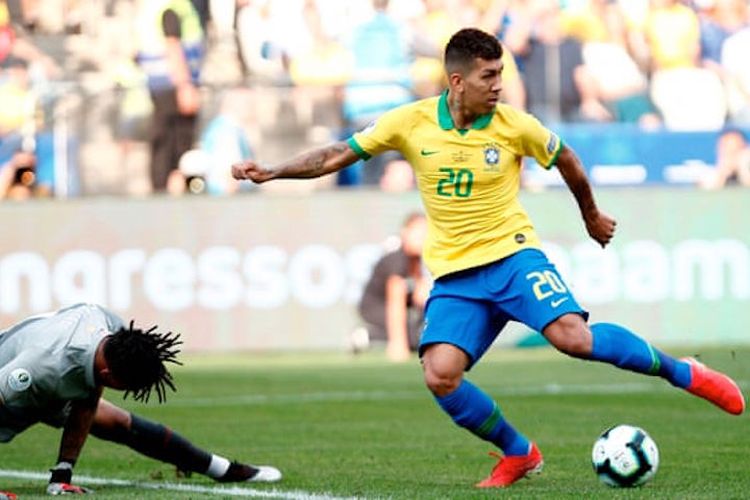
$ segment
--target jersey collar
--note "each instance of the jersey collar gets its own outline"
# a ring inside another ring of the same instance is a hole
[[[438,102],[438,120],[440,127],[444,130],[450,130],[456,128],[450,113],[447,99],[448,93],[447,88],[441,95]],[[471,129],[482,129],[488,126],[492,118],[494,113],[492,112],[479,116],[472,124]],[[460,133],[465,133],[467,129],[457,129]]]

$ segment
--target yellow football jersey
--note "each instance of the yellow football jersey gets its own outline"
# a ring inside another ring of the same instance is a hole
[[[493,262],[526,248],[537,248],[541,245],[529,218],[518,199],[522,158],[526,156],[534,157],[539,164],[549,168],[554,164],[562,146],[561,140],[531,115],[503,104],[498,104],[494,112],[478,118],[469,130],[456,129],[449,111],[446,91],[440,96],[425,99],[396,108],[384,114],[375,122],[349,139],[348,144],[363,160],[387,150],[398,150],[413,167],[428,220],[429,229],[424,251],[425,262],[435,278],[451,273]]]

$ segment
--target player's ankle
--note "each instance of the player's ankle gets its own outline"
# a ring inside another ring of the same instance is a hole
[[[205,473],[208,476],[214,479],[220,479],[225,476],[230,467],[230,461],[225,458],[215,454],[211,454],[211,461],[207,470]]]

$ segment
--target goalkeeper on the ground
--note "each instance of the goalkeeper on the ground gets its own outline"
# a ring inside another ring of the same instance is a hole
[[[127,328],[121,319],[100,305],[78,304],[50,314],[30,317],[0,333],[0,442],[7,442],[32,425],[40,422],[63,429],[57,463],[52,469],[47,492],[53,494],[85,493],[86,489],[72,484],[72,471],[88,435],[125,445],[142,454],[174,465],[183,471],[204,474],[220,482],[263,481],[278,481],[282,475],[275,467],[246,465],[200,449],[164,425],[144,419],[117,406],[101,397],[104,387],[125,391],[136,400],[146,402],[154,391],[160,403],[165,400],[167,387],[174,390],[172,378],[164,363],[179,363],[176,358],[181,342],[178,335],[134,328],[132,322]]]

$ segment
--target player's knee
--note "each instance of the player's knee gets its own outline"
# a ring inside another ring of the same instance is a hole
[[[445,372],[441,372],[437,370],[425,370],[424,377],[425,383],[427,387],[435,396],[442,397],[455,391],[461,383],[461,375]]]
[[[126,440],[131,424],[131,414],[127,411],[116,406],[103,399],[99,402],[91,429],[91,433],[98,438],[121,443]]]
[[[91,428],[91,434],[101,439],[118,443],[123,443],[127,442],[130,430],[129,413],[126,418],[119,415],[114,415],[110,418],[106,420],[95,420]]]
[[[468,363],[468,357],[465,352],[449,344],[436,344],[427,347],[422,357],[422,361],[425,383],[428,388],[435,396],[442,397],[456,390],[460,384],[463,376],[464,371]]]
[[[573,357],[587,359],[591,352],[590,342],[587,342],[583,336],[577,333],[575,333],[566,338],[556,347],[562,352]]]
[[[564,353],[571,356],[581,358],[588,358],[592,348],[591,333],[585,321],[578,315],[569,314],[559,318],[545,328],[544,333],[545,336],[555,348]]]

